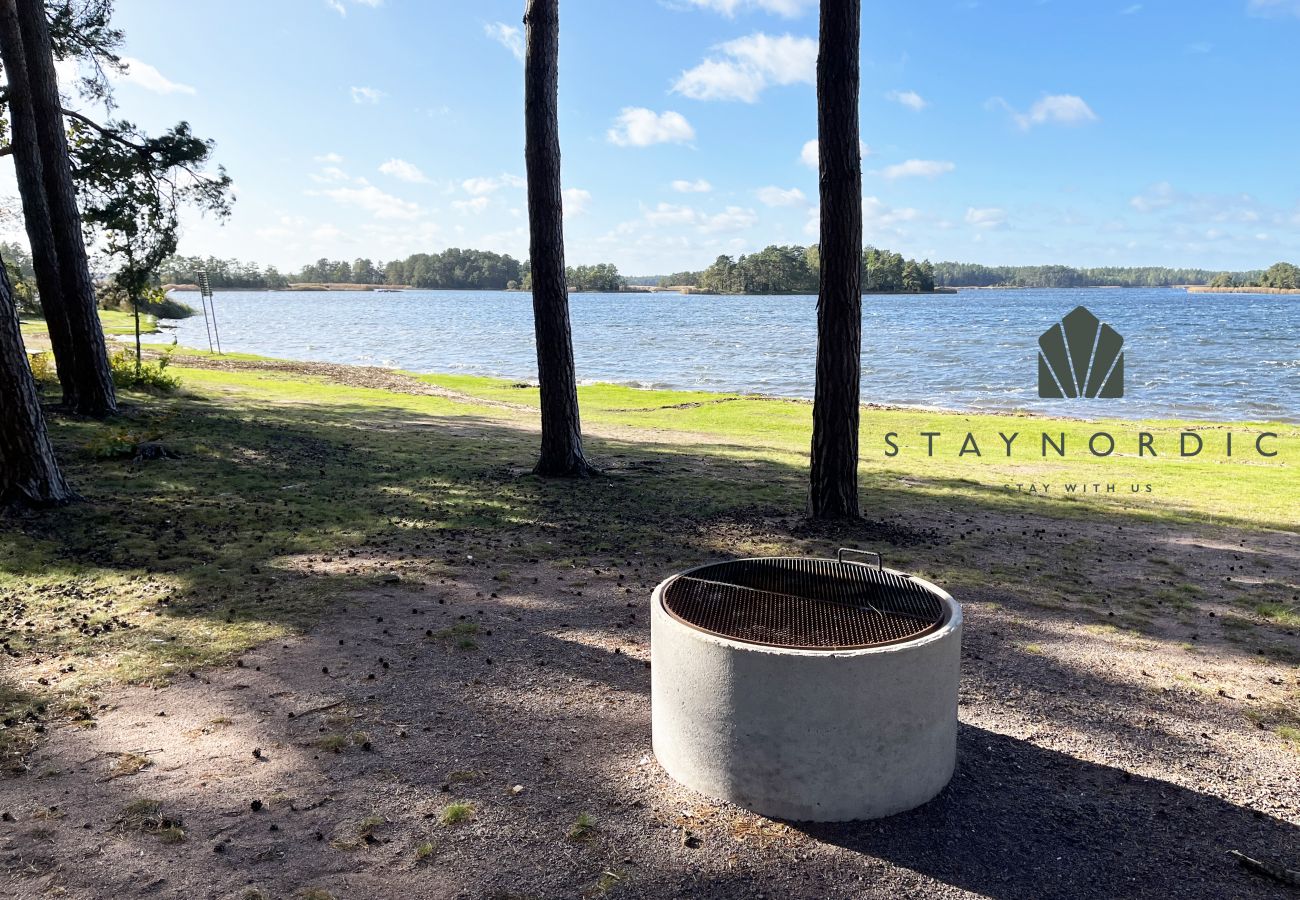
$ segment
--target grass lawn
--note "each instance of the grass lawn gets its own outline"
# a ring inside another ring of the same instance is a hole
[[[99,310],[99,316],[105,335],[110,337],[119,336],[133,336],[135,332],[134,316],[132,313],[113,310]],[[33,336],[45,336],[49,333],[45,323],[39,316],[22,316],[20,320],[20,328],[24,337]],[[159,332],[156,317],[147,313],[140,316],[141,334],[155,334]]]

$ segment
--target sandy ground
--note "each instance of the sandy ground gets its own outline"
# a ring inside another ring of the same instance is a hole
[[[294,560],[312,575],[374,573],[373,583],[305,635],[247,653],[236,667],[185,673],[166,689],[118,688],[101,694],[92,724],[61,723],[38,747],[22,776],[0,780],[0,897],[174,898],[674,898],[1270,898],[1296,897],[1296,890],[1237,866],[1228,850],[1300,868],[1300,750],[1257,723],[1300,698],[1299,638],[1293,630],[1260,628],[1246,641],[1227,626],[1214,586],[1230,578],[1300,585],[1300,545],[1292,533],[1080,523],[1068,534],[1034,513],[962,512],[907,523],[868,523],[846,530],[811,530],[796,518],[701,521],[650,554],[586,555],[606,519],[628,513],[604,509],[587,521],[548,522],[556,553],[546,561],[522,557],[540,533],[450,533],[422,546],[375,546],[352,555]],[[1028,541],[1068,546],[1084,537],[1108,560],[1105,570],[1063,570],[1061,576],[1115,592],[1158,575],[1148,559],[1157,555],[1209,598],[1142,634],[1105,627],[1105,612],[1031,604],[1010,589],[945,583],[965,608],[958,772],[945,793],[918,810],[878,822],[828,826],[774,821],[695,795],[671,782],[653,759],[650,728],[648,602],[655,583],[691,563],[768,548],[821,555],[837,545],[934,547],[973,528],[1004,535],[1007,554]],[[387,371],[286,363],[299,372],[394,390],[441,393],[441,389]],[[454,803],[471,804],[465,819],[446,824],[443,813]],[[631,469],[608,477],[654,477]],[[414,420],[400,427],[447,427]]]
[[[163,690],[121,689],[103,695],[95,728],[59,728],[31,759],[29,774],[0,782],[0,895],[8,897],[295,897],[492,897],[1061,897],[1292,897],[1294,890],[1239,868],[1226,852],[1300,863],[1300,756],[1241,716],[1247,698],[1296,696],[1296,667],[1252,659],[1225,645],[1183,663],[1158,640],[1096,634],[1057,612],[1021,606],[1010,594],[979,592],[962,596],[967,616],[958,773],[942,796],[918,810],[880,822],[829,826],[774,822],[693,794],[670,782],[651,756],[647,602],[664,564],[631,556],[570,566],[514,560],[510,542],[468,537],[447,547],[444,576],[410,574],[361,593],[309,635],[246,654],[239,667],[194,673]],[[402,572],[398,554],[377,550],[373,556],[299,561],[317,572],[363,567]],[[791,538],[782,522],[732,524],[734,542]],[[141,798],[160,803],[153,831],[136,827],[123,810]],[[461,800],[474,806],[467,820],[442,825],[443,808]],[[593,825],[573,833],[584,812]]]

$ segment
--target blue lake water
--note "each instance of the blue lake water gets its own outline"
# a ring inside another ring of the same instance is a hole
[[[971,410],[1027,411],[1070,415],[1300,422],[1300,296],[1190,294],[1175,289],[1065,290],[985,290],[926,296],[870,295],[863,298],[863,402]],[[530,296],[522,293],[415,291],[399,293],[327,292],[221,292],[215,296],[224,349],[295,359],[388,366],[423,372],[464,373],[532,380],[536,372]],[[579,379],[661,388],[748,392],[804,398],[812,397],[816,332],[816,298],[803,296],[576,295],[570,299]],[[1126,396],[1115,400],[1042,400],[1037,397],[1037,338],[1077,305],[1084,305],[1125,337]],[[207,347],[203,317],[171,323],[182,346]],[[197,294],[181,294],[179,298],[197,307]]]

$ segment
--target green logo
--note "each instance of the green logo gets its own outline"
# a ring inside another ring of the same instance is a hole
[[[1042,334],[1039,340],[1038,373],[1039,398],[1120,398],[1124,396],[1124,370],[1123,337],[1107,324],[1101,322],[1085,307],[1079,306]]]

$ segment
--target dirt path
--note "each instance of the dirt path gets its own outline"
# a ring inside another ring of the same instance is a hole
[[[441,397],[463,403],[487,407],[523,411],[532,410],[527,405],[474,397],[422,381],[409,375],[389,368],[273,359],[243,360],[224,357],[194,356],[179,352],[171,354],[172,362],[183,367],[225,371],[269,371],[320,378],[342,385],[416,395]],[[156,358],[164,354],[146,350],[145,358]]]

